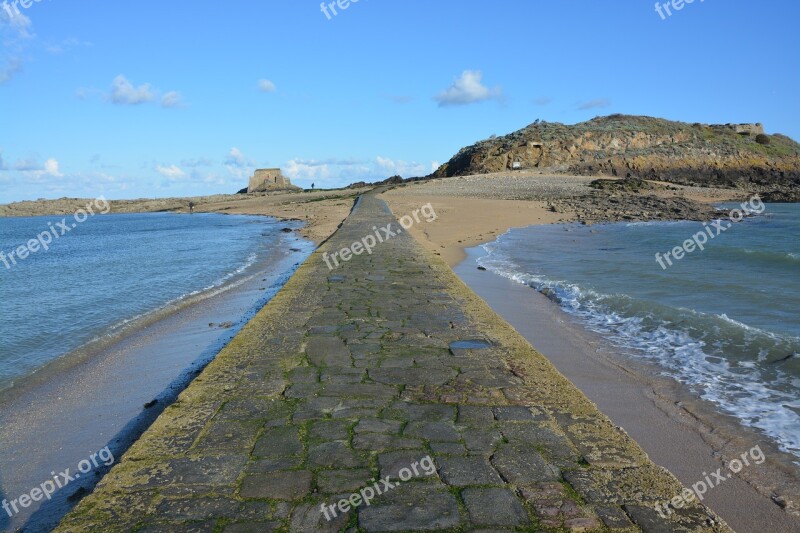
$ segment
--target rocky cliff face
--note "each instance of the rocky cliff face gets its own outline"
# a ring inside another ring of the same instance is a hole
[[[800,144],[783,135],[765,135],[760,124],[742,125],[711,125],[682,123],[648,117],[613,115],[570,126],[558,123],[536,122],[523,129],[505,136],[487,139],[461,150],[447,163],[441,166],[431,177],[441,177],[538,168],[587,175],[627,176],[691,185],[732,187],[782,196],[793,197],[794,201],[800,200]]]

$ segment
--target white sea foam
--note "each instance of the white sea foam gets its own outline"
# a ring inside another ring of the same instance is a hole
[[[713,403],[722,411],[738,418],[743,424],[757,428],[773,438],[786,451],[800,456],[800,399],[786,391],[796,390],[798,380],[776,368],[768,377],[763,368],[752,361],[727,360],[720,332],[706,333],[727,326],[763,357],[763,352],[756,345],[770,340],[796,346],[800,339],[784,339],[774,334],[732,319],[725,315],[714,315],[638,302],[625,295],[602,294],[570,282],[533,274],[510,261],[500,250],[500,242],[483,245],[489,255],[479,260],[480,265],[504,277],[539,290],[547,288],[555,293],[565,311],[579,318],[588,329],[601,334],[627,355],[644,358],[658,364],[666,374],[688,386],[702,398]],[[641,313],[630,315],[631,306]],[[675,316],[684,319],[675,324]],[[713,340],[710,344],[703,337]]]

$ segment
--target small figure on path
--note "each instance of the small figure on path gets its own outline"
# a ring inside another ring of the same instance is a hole
[[[315,183],[312,183],[311,185],[312,191],[315,187]]]
[[[193,214],[194,204],[194,203],[190,201],[189,204],[189,208],[190,214]]]

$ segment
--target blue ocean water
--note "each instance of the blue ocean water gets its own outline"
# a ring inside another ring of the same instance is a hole
[[[482,266],[501,275],[536,288],[553,290],[563,309],[616,345],[622,353],[656,363],[663,373],[680,381],[701,397],[714,403],[719,411],[735,416],[744,424],[761,430],[779,443],[783,449],[800,457],[800,206],[796,204],[768,204],[763,214],[737,223],[705,244],[705,250],[696,249],[663,270],[654,255],[671,250],[704,229],[698,222],[664,222],[537,226],[511,230],[483,248],[489,253],[479,261]]]
[[[13,218],[0,218],[0,251],[4,251],[9,267],[0,261],[0,300],[3,310],[0,325],[0,390],[59,357],[135,324],[161,310],[176,308],[193,298],[224,289],[238,279],[273,263],[290,252],[290,247],[310,252],[314,245],[282,230],[287,227],[297,228],[300,224],[283,222],[266,217],[212,214],[181,215],[170,213],[114,214],[90,217],[51,243],[48,250],[41,249],[14,263],[8,260],[9,253],[61,221],[61,216]]]

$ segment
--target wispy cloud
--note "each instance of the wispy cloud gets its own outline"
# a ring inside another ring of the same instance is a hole
[[[97,96],[108,99],[108,95],[102,91],[97,89],[81,87],[75,90],[75,97],[81,100],[86,100],[93,96]]]
[[[23,71],[23,64],[21,59],[16,57],[9,57],[0,68],[0,84],[6,83]]]
[[[90,47],[93,43],[82,41],[74,37],[63,39],[60,43],[53,43],[51,42],[44,45],[45,52],[55,55],[59,55],[79,46]]]
[[[479,71],[473,71],[467,70],[462,73],[461,76],[454,80],[453,84],[435,97],[440,107],[456,105],[465,105],[493,99],[502,99],[502,89],[498,86],[490,89],[482,83],[482,73]]]
[[[191,168],[202,167],[209,167],[215,164],[210,158],[200,157],[202,158],[185,159],[181,161],[181,165],[185,167]]]
[[[428,173],[428,166],[424,164],[415,162],[408,162],[401,160],[395,160],[379,156],[375,159],[379,169],[390,175],[400,175],[406,178],[409,177],[415,177],[429,174]]]
[[[57,196],[96,196],[100,193],[107,195],[123,192],[129,188],[129,183],[114,176],[101,172],[73,173],[62,173],[60,169],[52,163],[45,163],[40,170],[21,172],[15,177],[12,182],[16,192],[22,196],[29,196],[34,189],[37,197],[53,198]]]
[[[125,75],[121,74],[113,78],[109,92],[105,92],[90,88],[77,88],[75,96],[83,101],[91,96],[99,95],[106,101],[118,106],[137,106],[150,103],[158,102],[162,108],[171,109],[180,108],[185,106],[182,94],[177,91],[169,91],[163,94],[149,83],[144,83],[137,85],[131,82]]]
[[[3,171],[8,170],[8,166],[5,162],[2,155],[2,149],[0,149],[0,171]]]
[[[277,90],[276,85],[271,80],[265,79],[260,79],[258,82],[258,87],[260,91],[268,93],[275,93]]]
[[[248,178],[253,172],[255,165],[254,161],[246,157],[242,151],[235,147],[232,147],[224,161],[224,165],[228,170],[230,174],[240,179]]]
[[[12,168],[16,171],[20,172],[30,183],[39,183],[44,177],[55,178],[59,178],[64,176],[60,169],[60,163],[54,158],[48,158],[42,164],[36,157],[28,157],[30,158],[20,159],[15,162]]]
[[[173,180],[179,179],[185,177],[186,173],[182,169],[175,165],[163,166],[165,165],[156,165],[155,169],[158,173],[167,178]]]
[[[438,162],[433,161],[429,164],[392,159],[387,157],[379,156],[369,160],[328,158],[323,160],[294,158],[285,163],[282,168],[285,174],[297,184],[309,184],[313,182],[318,186],[327,187],[336,187],[345,186],[358,181],[366,181],[370,182],[382,180],[394,175],[399,175],[406,177],[426,175],[439,166]]]
[[[245,155],[237,147],[232,147],[228,155],[225,160],[225,165],[239,168],[244,167],[248,165],[248,161]]]
[[[12,17],[4,10],[0,10],[0,46],[0,80],[0,84],[5,84],[23,71],[23,57],[26,49],[34,37],[32,30],[32,23],[22,12]]]
[[[25,172],[30,171],[36,171],[44,169],[42,165],[36,158],[31,157],[29,158],[21,159],[17,160],[14,164],[13,169],[17,171],[21,171]]]
[[[369,161],[352,158],[328,158],[323,160],[307,159],[293,159],[292,161],[305,166],[311,167],[334,166],[346,166],[363,165]]]
[[[611,100],[604,98],[600,98],[585,102],[580,104],[578,108],[580,110],[586,110],[602,108],[609,107],[611,104]]]
[[[164,108],[179,108],[184,107],[183,97],[179,92],[175,91],[171,91],[163,95],[161,99],[161,106]]]
[[[548,97],[541,97],[533,100],[533,104],[539,106],[544,106],[549,104],[553,102],[552,98]]]

